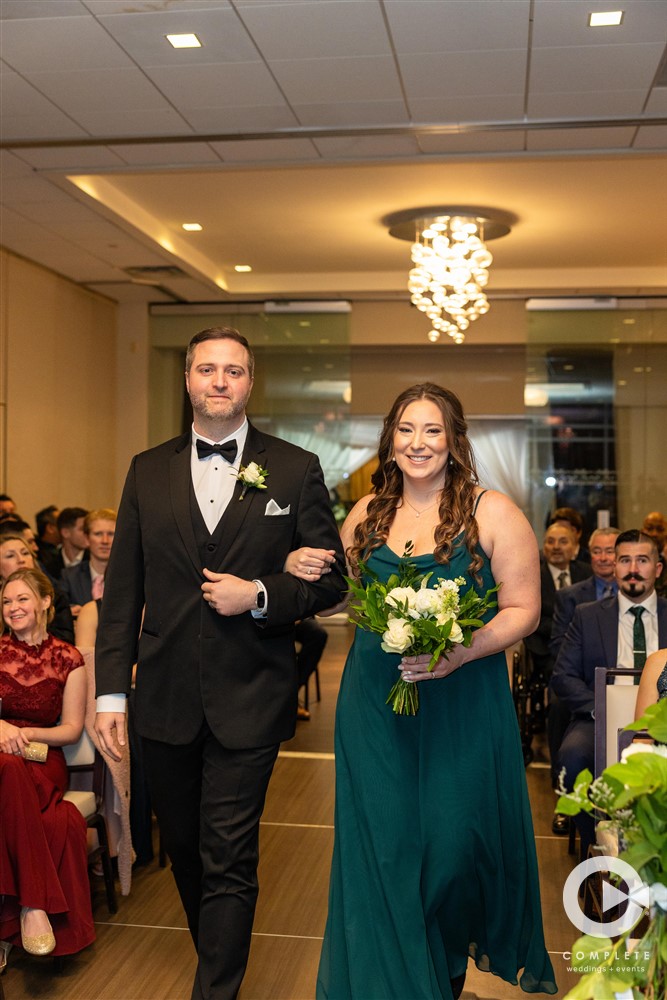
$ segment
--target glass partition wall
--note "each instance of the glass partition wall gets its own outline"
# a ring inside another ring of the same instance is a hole
[[[587,534],[598,525],[611,524],[622,528],[639,527],[648,511],[667,511],[667,471],[663,441],[667,427],[667,313],[660,309],[617,308],[598,310],[529,312],[525,403],[529,440],[528,481],[530,485],[531,522],[539,537],[552,510],[560,506],[572,506],[584,516]]]

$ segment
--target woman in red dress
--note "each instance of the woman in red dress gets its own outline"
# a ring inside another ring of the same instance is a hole
[[[68,785],[68,772],[61,747],[77,742],[82,733],[86,695],[86,679],[82,655],[72,646],[47,633],[47,622],[53,614],[53,588],[42,572],[23,568],[7,576],[0,593],[3,632],[0,644],[0,966],[5,960],[9,944],[21,944],[28,953],[63,955],[75,953],[95,940],[87,868],[87,831],[85,822],[73,804],[62,800]],[[26,748],[32,740],[49,745],[45,762],[25,759]]]

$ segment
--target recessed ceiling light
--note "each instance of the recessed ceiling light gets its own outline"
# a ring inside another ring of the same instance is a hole
[[[202,231],[203,227],[198,223],[183,223],[182,226],[183,230],[190,232],[195,232]]]
[[[596,12],[589,14],[589,26],[593,27],[608,26],[617,26],[621,24],[624,16],[624,11],[620,10],[614,11]]]
[[[252,272],[252,266],[245,264],[247,265],[235,265],[234,270],[237,272]]]
[[[174,48],[194,48],[201,47],[201,43],[196,34],[191,33],[187,34],[167,34],[165,37]]]

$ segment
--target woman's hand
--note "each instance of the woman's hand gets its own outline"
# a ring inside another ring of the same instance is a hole
[[[30,741],[30,730],[22,729],[11,724],[5,721],[0,720],[0,751],[11,754],[21,754],[23,749]]]
[[[432,658],[430,654],[424,654],[417,656],[403,657],[399,666],[403,680],[412,683],[448,676],[470,659],[470,649],[458,644],[446,657],[438,659],[432,670],[427,669]]]
[[[282,570],[298,578],[311,582],[316,582],[324,575],[330,572],[330,566],[335,562],[335,550],[326,550],[317,548],[303,547],[292,552],[287,556]]]

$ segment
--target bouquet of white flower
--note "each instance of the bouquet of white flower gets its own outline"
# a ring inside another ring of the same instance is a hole
[[[410,562],[412,543],[408,541],[396,572],[385,583],[363,562],[359,563],[360,579],[346,578],[350,588],[350,620],[364,630],[382,634],[381,648],[386,652],[412,655],[431,654],[428,670],[432,670],[439,658],[459,644],[470,647],[473,631],[483,625],[482,618],[489,609],[498,606],[492,598],[499,588],[500,583],[480,597],[472,586],[462,597],[459,590],[467,582],[461,577],[452,580],[440,579],[430,588],[429,582],[434,573],[420,574],[415,564]],[[419,706],[418,686],[400,678],[392,688],[386,701],[396,714],[415,715]]]

